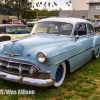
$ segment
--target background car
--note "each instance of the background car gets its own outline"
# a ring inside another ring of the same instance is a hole
[[[16,24],[25,25],[19,20],[13,20],[9,23],[12,24]]]
[[[92,23],[96,22],[92,19],[86,18],[85,18],[83,18],[91,22]]]
[[[29,19],[27,23],[27,26],[34,26],[34,24],[38,21],[35,19]]]
[[[99,58],[100,54],[100,35],[94,31],[93,25],[88,21],[83,19],[73,18],[58,18],[54,17],[56,18],[50,18],[39,20],[35,25],[32,30],[30,35],[16,39],[10,41],[4,42],[0,42],[0,78],[20,83],[27,84],[35,86],[46,86],[59,87],[63,82],[67,72],[73,72],[84,64],[86,63],[93,58]]]
[[[12,39],[10,40],[17,38],[28,35],[30,34],[31,30],[28,26],[24,25],[10,24],[0,24],[0,41],[4,41],[8,40]]]
[[[100,19],[97,19],[93,24],[94,28],[96,29],[100,29]]]

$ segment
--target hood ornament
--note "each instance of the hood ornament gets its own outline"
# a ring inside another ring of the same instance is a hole
[[[11,57],[18,56],[21,54],[17,54],[9,52],[4,52],[5,54]]]

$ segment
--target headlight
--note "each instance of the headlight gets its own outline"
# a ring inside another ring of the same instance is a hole
[[[39,52],[37,55],[37,60],[41,63],[42,63],[46,62],[48,58],[47,54],[43,52]]]

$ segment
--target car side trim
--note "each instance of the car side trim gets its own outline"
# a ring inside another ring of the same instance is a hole
[[[92,48],[99,46],[100,44],[97,45],[92,47],[91,47],[85,50],[75,54],[76,55],[73,55],[67,58],[56,63],[54,64],[56,65],[60,63],[69,59],[73,57],[86,51]],[[92,53],[92,57],[94,55],[95,57],[95,53],[93,48]]]

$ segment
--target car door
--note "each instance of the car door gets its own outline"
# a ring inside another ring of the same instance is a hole
[[[91,24],[87,23],[87,31],[88,35],[87,33],[88,37],[88,42],[89,46],[90,50],[89,48],[90,51],[89,54],[90,52],[90,57],[92,57],[91,53],[92,55],[92,49],[91,51],[93,45],[94,36],[95,37],[96,36],[93,26]]]
[[[79,36],[79,40],[78,38],[76,42],[77,48],[77,66],[80,66],[86,62],[91,58],[90,52],[91,46],[89,43],[90,43],[89,37],[87,33],[87,24],[85,23],[77,23],[75,28],[74,35],[78,35]],[[91,41],[92,43],[92,40]]]

